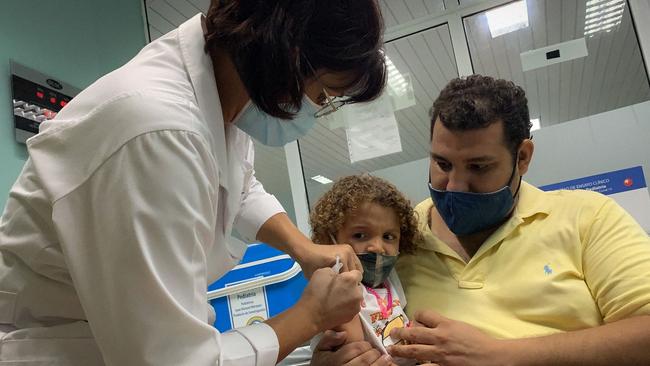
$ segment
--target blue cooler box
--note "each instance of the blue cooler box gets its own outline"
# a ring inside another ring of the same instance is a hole
[[[251,244],[245,253],[241,263],[217,281],[208,287],[208,298],[216,313],[216,319],[214,326],[221,332],[263,321],[283,311],[294,304],[299,298],[307,282],[302,273],[300,266],[290,257],[286,254],[265,244]]]

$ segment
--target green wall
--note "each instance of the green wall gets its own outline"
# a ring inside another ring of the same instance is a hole
[[[26,146],[15,142],[12,112],[9,59],[82,89],[101,76],[122,65],[136,54],[146,43],[141,0],[59,0],[55,1],[29,0],[8,0],[2,2],[0,9],[0,213],[3,209],[10,189],[17,177],[27,157]]]

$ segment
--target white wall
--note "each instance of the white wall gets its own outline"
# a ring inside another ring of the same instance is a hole
[[[429,158],[428,158],[413,161],[403,164],[371,172],[374,175],[385,179],[396,185],[399,190],[407,196],[413,205],[415,205],[429,196],[429,192],[427,187],[429,167]]]
[[[533,133],[535,146],[533,161],[528,174],[523,178],[534,185],[544,185],[639,165],[643,166],[647,180],[650,175],[650,100],[642,103],[541,129]]]

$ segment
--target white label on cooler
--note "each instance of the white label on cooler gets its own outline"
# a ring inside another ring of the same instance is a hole
[[[269,318],[268,309],[268,305],[264,286],[260,288],[254,289],[234,294],[228,296],[228,304],[230,312],[232,328],[237,328],[257,323],[262,322]]]

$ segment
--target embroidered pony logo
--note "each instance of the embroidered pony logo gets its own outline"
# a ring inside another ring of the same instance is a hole
[[[552,274],[553,272],[552,267],[551,269],[550,264],[546,264],[544,267],[544,272],[546,276],[547,274],[547,276]]]

